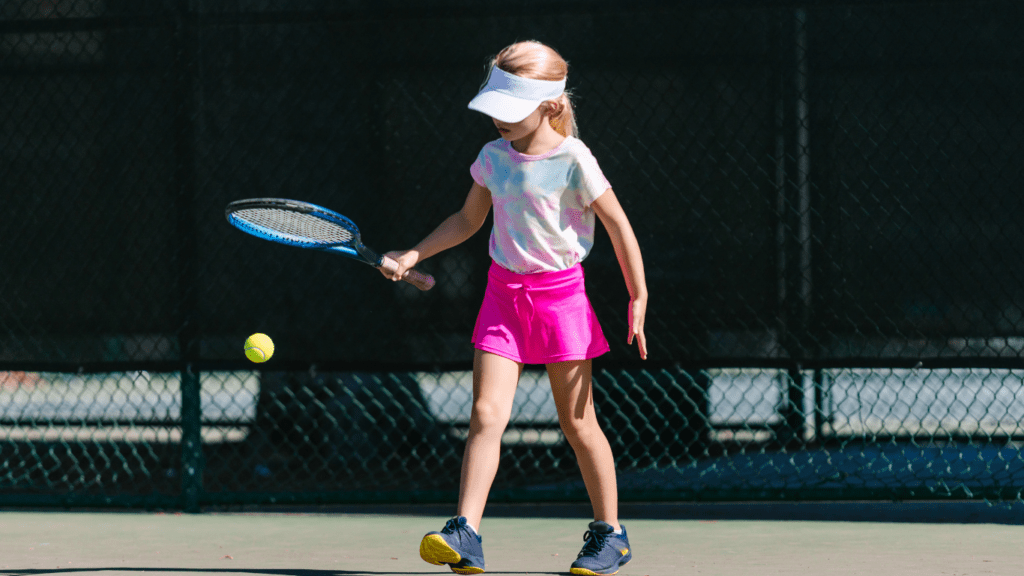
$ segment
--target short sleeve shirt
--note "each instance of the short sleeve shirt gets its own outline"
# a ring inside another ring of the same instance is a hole
[[[574,266],[587,256],[594,243],[595,214],[591,204],[610,187],[595,158],[583,142],[573,137],[567,137],[558,147],[542,155],[527,155],[519,153],[504,139],[495,140],[484,146],[470,170],[473,180],[490,191],[494,215],[494,223],[490,239],[490,256],[499,266],[520,274],[565,270]]]

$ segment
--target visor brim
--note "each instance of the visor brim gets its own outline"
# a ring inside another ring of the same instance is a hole
[[[519,99],[497,91],[483,91],[469,102],[468,108],[478,111],[502,122],[509,123],[517,123],[523,120],[536,110],[543,101],[536,101]]]

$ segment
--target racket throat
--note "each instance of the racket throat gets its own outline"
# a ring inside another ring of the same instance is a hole
[[[353,247],[360,256],[367,262],[376,268],[380,268],[383,262],[383,256],[366,247],[361,242],[353,244]]]

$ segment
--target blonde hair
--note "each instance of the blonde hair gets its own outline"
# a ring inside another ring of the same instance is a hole
[[[565,79],[568,73],[568,63],[559,53],[545,44],[535,41],[521,41],[504,48],[492,61],[491,65],[516,76],[538,80],[557,81]],[[567,91],[553,101],[556,107],[554,112],[549,118],[549,122],[553,129],[561,135],[578,137],[578,129],[569,92]]]

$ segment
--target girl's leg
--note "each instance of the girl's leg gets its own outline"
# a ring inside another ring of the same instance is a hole
[[[523,365],[512,360],[476,349],[474,361],[473,398],[470,427],[462,465],[458,515],[466,517],[468,523],[479,530],[488,494],[498,468],[502,435],[510,419],[514,395]]]
[[[590,359],[549,364],[547,369],[562,431],[575,452],[594,511],[594,519],[605,522],[618,530],[618,506],[616,474],[613,455],[607,439],[597,421],[592,392],[592,368]]]

